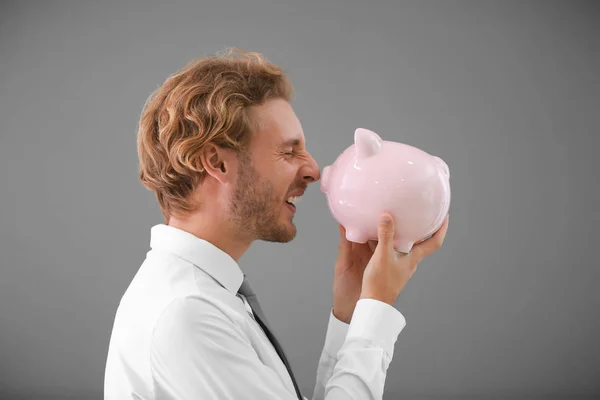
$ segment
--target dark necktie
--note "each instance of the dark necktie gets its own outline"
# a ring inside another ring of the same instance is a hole
[[[297,395],[300,400],[304,400],[301,394],[289,363],[284,353],[282,348],[272,332],[268,327],[266,317],[261,307],[256,294],[253,290],[246,276],[244,274],[244,280],[238,292],[246,298],[253,312],[255,319],[261,327],[281,358],[287,369],[293,383]]]

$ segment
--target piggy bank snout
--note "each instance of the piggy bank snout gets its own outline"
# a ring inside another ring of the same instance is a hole
[[[330,172],[331,168],[330,166],[326,166],[322,171],[321,173],[320,184],[320,188],[323,193],[327,193],[328,191],[328,185]]]

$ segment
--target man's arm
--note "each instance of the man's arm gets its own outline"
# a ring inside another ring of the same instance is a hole
[[[178,299],[167,307],[157,322],[151,345],[151,362],[156,400],[180,400],[209,398],[238,400],[243,398],[267,400],[296,400],[296,396],[283,385],[275,371],[263,364],[249,342],[246,334],[210,304],[198,298]],[[355,315],[349,326],[337,320],[331,321],[328,336],[319,367],[318,378],[313,400],[371,399],[381,399],[386,371],[390,361],[394,342],[404,320],[400,313],[390,306],[375,300],[363,299],[357,304]],[[390,319],[396,321],[390,327]]]
[[[349,325],[337,319],[331,311],[324,347],[319,362],[315,387],[312,400],[322,400],[358,398],[368,400],[382,398],[387,370],[393,357],[394,345],[399,333],[407,323],[401,313],[393,307],[380,301],[369,299],[363,299],[358,301]]]

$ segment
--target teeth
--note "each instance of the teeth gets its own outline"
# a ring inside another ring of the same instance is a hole
[[[292,196],[290,197],[286,200],[288,203],[292,203],[293,204],[300,198],[296,196]]]

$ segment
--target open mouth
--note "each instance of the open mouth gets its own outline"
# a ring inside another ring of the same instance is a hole
[[[294,196],[290,196],[285,202],[288,206],[289,207],[294,211],[296,210],[296,207],[294,203],[298,200],[298,197]]]

